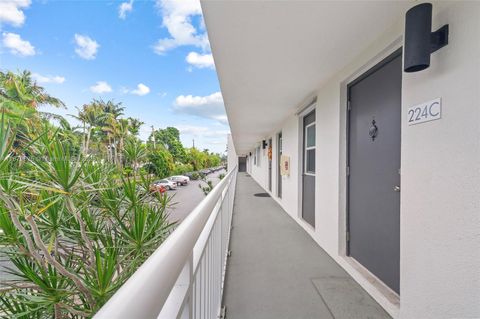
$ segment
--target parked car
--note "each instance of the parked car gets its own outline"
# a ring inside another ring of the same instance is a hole
[[[166,191],[166,189],[164,185],[152,183],[150,186],[150,189],[149,189],[151,193],[157,192],[161,194],[165,193]]]
[[[177,183],[169,180],[167,179],[164,179],[156,181],[152,184],[157,184],[162,186],[166,188],[168,190],[175,190],[177,187]]]
[[[188,176],[178,175],[174,176],[170,176],[172,177],[168,178],[169,180],[174,182],[178,184],[176,185],[181,185],[185,186],[189,183],[190,179]]]

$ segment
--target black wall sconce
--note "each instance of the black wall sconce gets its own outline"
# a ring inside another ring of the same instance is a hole
[[[267,145],[267,144],[266,140],[263,140],[262,143],[262,148],[265,149]]]
[[[249,156],[252,156],[252,153],[250,151]]]
[[[416,72],[424,70],[430,66],[430,55],[434,52],[448,44],[449,24],[443,26],[435,32],[431,32],[432,20],[432,3],[424,3],[413,7],[407,11],[405,24],[404,59],[404,72]]]

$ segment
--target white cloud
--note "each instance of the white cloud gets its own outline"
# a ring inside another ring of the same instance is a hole
[[[149,92],[150,94],[150,88],[144,84],[142,83],[141,83],[137,85],[137,89],[131,91],[131,93],[139,96],[143,96],[148,94]]]
[[[23,25],[25,21],[25,16],[22,10],[29,7],[32,1],[29,0],[0,0],[0,23],[7,23],[13,26],[18,27]]]
[[[41,84],[46,83],[50,83],[61,84],[65,82],[65,77],[59,76],[44,76],[37,73],[33,73],[32,76],[32,78]]]
[[[125,2],[121,3],[118,9],[119,11],[119,18],[121,19],[125,19],[127,14],[133,10],[133,0],[128,1],[130,2]]]
[[[111,87],[107,82],[103,81],[98,81],[95,85],[91,86],[90,89],[93,93],[101,94],[104,93],[108,93],[112,92],[112,88]]]
[[[14,33],[4,32],[3,35],[3,45],[10,50],[12,54],[23,56],[31,56],[35,55],[35,48],[27,41],[22,39],[19,35]]]
[[[213,56],[210,52],[210,54],[200,54],[196,52],[191,52],[186,56],[186,61],[190,64],[198,68],[210,68],[214,69],[214,63]]]
[[[143,96],[149,94],[151,90],[150,89],[149,87],[142,83],[139,83],[136,88],[137,89],[132,89],[132,90],[126,87],[122,87],[120,90],[122,94],[132,94],[140,96]]]
[[[199,126],[183,125],[176,125],[174,126],[180,130],[182,140],[186,146],[185,141],[191,142],[190,138],[194,138],[196,146],[201,149],[207,148],[213,151],[223,153],[227,144],[227,137],[230,132],[229,130],[214,130],[210,127]]]
[[[95,59],[98,49],[100,46],[96,41],[87,36],[78,34],[75,34],[75,42],[77,46],[75,49],[75,51],[80,57],[84,59],[89,60]]]
[[[167,29],[171,37],[160,39],[154,47],[154,51],[158,54],[163,54],[167,51],[175,48],[179,46],[188,45],[199,47],[205,50],[209,50],[209,42],[206,32],[198,32],[192,23],[192,17],[202,15],[201,7],[199,0],[157,0],[156,2],[161,11],[163,23],[162,25],[167,28]]]
[[[215,120],[223,124],[229,124],[225,113],[223,98],[220,92],[216,92],[212,94],[207,96],[203,96],[181,95],[176,98],[174,105],[174,110],[178,112]]]
[[[209,127],[198,126],[184,125],[175,125],[175,127],[179,130],[181,134],[192,135],[196,137],[216,138],[221,137],[225,137],[231,132],[228,130],[213,130]]]

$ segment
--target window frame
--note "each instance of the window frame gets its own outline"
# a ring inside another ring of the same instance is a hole
[[[316,121],[313,122],[305,126],[304,135],[304,150],[303,154],[304,158],[304,165],[303,174],[311,176],[315,176],[316,167],[316,163],[315,166],[314,171],[307,171],[308,167],[307,163],[308,159],[308,158],[307,154],[309,150],[314,150],[315,157],[314,159],[316,162]],[[314,133],[315,141],[313,146],[311,146],[307,147],[308,141],[308,130],[311,126],[315,126],[313,135]]]

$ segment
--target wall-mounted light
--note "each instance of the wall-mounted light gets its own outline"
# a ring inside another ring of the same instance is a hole
[[[407,11],[406,15],[405,28],[404,51],[404,72],[417,72],[425,69],[430,66],[430,54],[448,44],[448,34],[449,28],[448,24],[443,26],[435,32],[431,32],[432,20],[432,3],[424,3],[413,7]]]
[[[262,143],[262,148],[265,149],[267,145],[267,144],[266,140],[263,140]]]
[[[252,153],[250,151],[249,156],[252,156]]]

